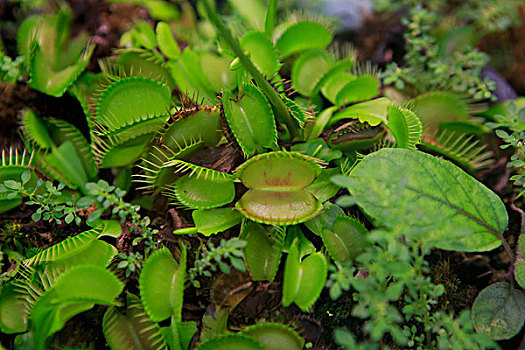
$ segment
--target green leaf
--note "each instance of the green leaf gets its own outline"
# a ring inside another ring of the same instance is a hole
[[[379,81],[375,77],[369,76],[359,76],[352,80],[347,84],[337,93],[336,98],[337,105],[343,105],[368,100],[378,95],[379,93]]]
[[[338,71],[334,73],[326,73],[330,76],[325,76],[323,79],[323,85],[321,90],[323,95],[331,102],[335,105],[337,105],[337,98],[338,94],[342,89],[352,81],[356,79],[356,76],[350,74],[344,71]]]
[[[79,313],[92,308],[94,304],[111,305],[114,303],[114,299],[120,294],[124,286],[113,273],[100,266],[79,266],[70,269],[59,278],[53,287],[49,289],[38,299],[33,308],[31,318],[34,329],[35,349],[45,349],[45,342],[47,338],[62,328],[69,319]]]
[[[236,208],[245,216],[254,221],[267,224],[288,225],[300,223],[308,220],[316,216],[322,208],[322,204],[315,198],[313,194],[305,190],[281,191],[258,190],[252,189],[245,193],[241,199],[236,204]]]
[[[332,106],[323,110],[315,116],[315,121],[306,125],[305,130],[305,135],[308,135],[307,140],[309,141],[316,138],[321,134],[332,117],[333,113],[340,109],[336,106]]]
[[[273,281],[277,272],[281,258],[284,235],[280,233],[277,229],[256,223],[245,221],[242,226],[240,238],[246,242],[244,249],[244,255],[249,268],[251,276],[255,280],[262,280]]]
[[[265,26],[265,31],[266,35],[270,40],[272,37],[273,32],[275,25],[277,12],[277,8],[278,0],[270,0],[267,11],[266,15]]]
[[[363,252],[369,244],[365,236],[368,231],[367,230],[362,223],[355,219],[345,216],[340,216],[335,219],[333,227],[329,228],[325,227],[321,236],[324,244],[330,255],[335,262],[342,264],[352,261]]]
[[[235,196],[235,188],[232,180],[213,181],[204,177],[199,177],[195,175],[185,175],[176,181],[172,188],[172,193],[168,190],[168,196],[174,198],[176,202],[192,209],[207,209],[219,207],[232,201]]]
[[[266,11],[264,3],[260,0],[228,0],[231,6],[235,8],[241,15],[245,20],[253,29],[262,30],[264,29]]]
[[[181,53],[179,47],[172,34],[170,28],[168,24],[164,22],[158,22],[156,29],[156,36],[158,44],[163,54],[170,59],[178,59]]]
[[[152,120],[157,122],[160,128],[164,123],[164,121],[156,118],[167,114],[166,109],[170,106],[171,100],[171,92],[167,85],[151,78],[139,77],[128,77],[115,80],[111,85],[104,89],[97,102],[96,111],[96,122],[102,124],[107,131],[105,134],[113,134],[117,133],[122,136],[125,132],[129,136],[137,136],[129,130],[135,128],[142,122]]]
[[[273,153],[262,154],[252,158],[239,167],[237,175],[249,190],[243,196],[236,204],[236,208],[244,215],[254,221],[262,223],[283,225],[294,224],[306,221],[318,214],[322,207],[321,203],[317,200],[313,194],[303,189],[314,181],[319,172],[320,168],[313,158],[296,153],[288,152],[271,152]]]
[[[241,333],[249,336],[257,340],[269,350],[302,350],[304,345],[304,339],[300,337],[297,332],[284,324],[276,323],[263,323],[251,326],[243,330]]]
[[[37,254],[30,259],[26,260],[27,264],[35,266],[45,264],[50,268],[68,267],[81,264],[98,265],[104,267],[108,265],[116,254],[116,248],[105,242],[97,240],[101,232],[101,228],[98,228],[86,231],[62,241]]]
[[[298,153],[278,151],[259,155],[251,158],[239,167],[236,174],[245,186],[251,189],[267,190],[272,191],[296,190],[304,188],[313,182],[320,171],[320,166],[316,163],[315,159]]]
[[[288,256],[285,265],[283,287],[283,306],[288,306],[294,301],[300,309],[306,312],[312,306],[319,296],[324,286],[327,276],[327,263],[323,254],[319,252],[310,255],[301,262],[298,246],[298,240],[295,240],[288,252]]]
[[[157,324],[149,319],[146,314],[139,298],[131,294],[127,294],[127,309],[125,315],[119,312],[115,306],[110,306],[104,315],[102,322],[102,327],[105,338],[111,350],[140,350],[144,349],[161,350],[167,349],[167,345],[162,336],[160,328]]]
[[[324,25],[320,23],[309,21],[300,21],[288,27],[277,40],[276,47],[281,55],[282,59],[295,53],[309,49],[324,49],[331,43],[333,36],[330,30]]]
[[[240,223],[243,216],[237,211],[232,208],[216,208],[214,209],[197,210],[192,213],[192,217],[194,221],[199,233],[207,236],[224,231]]]
[[[221,56],[206,52],[200,52],[199,55],[200,66],[205,77],[208,85],[212,92],[213,100],[216,100],[216,92],[222,90],[223,88],[234,89],[237,85],[237,75],[229,69],[232,59],[227,56]]]
[[[27,293],[26,291],[11,283],[7,283],[2,286],[0,294],[0,330],[5,334],[21,333],[28,330],[29,304],[27,300]]]
[[[345,214],[343,210],[339,206],[329,202],[326,202],[321,213],[317,216],[309,221],[305,222],[306,227],[314,233],[320,237],[325,229],[332,229],[334,225],[335,221],[338,216],[344,216]]]
[[[340,170],[337,168],[330,168],[328,169],[322,169],[320,174],[315,180],[312,184],[308,185],[305,189],[314,195],[319,201],[323,203],[334,197],[338,193],[340,189],[337,185],[333,184],[331,180],[331,177],[337,174],[340,174]]]
[[[388,106],[388,127],[394,136],[396,140],[397,147],[402,148],[416,149],[416,145],[420,142],[423,131],[422,123],[415,114],[415,113],[405,108],[394,106]]]
[[[390,99],[383,97],[356,104],[346,108],[342,111],[332,116],[329,123],[331,125],[340,120],[350,118],[358,118],[361,123],[366,122],[372,126],[378,125],[382,122],[387,122],[387,108],[391,103]]]
[[[68,88],[77,78],[88,65],[90,57],[94,50],[94,45],[88,45],[84,51],[80,55],[77,59],[75,64],[69,66],[59,71],[54,71],[52,62],[50,62],[41,49],[39,44],[35,42],[31,50],[29,62],[30,79],[28,84],[34,89],[55,97],[59,97],[63,95]]]
[[[53,168],[58,170],[67,180],[71,184],[83,192],[85,185],[89,180],[87,175],[82,165],[82,162],[78,153],[71,141],[67,141],[62,144],[58,148],[54,148],[52,152],[47,154],[44,159],[47,164]]]
[[[264,350],[267,348],[259,342],[253,338],[240,334],[229,334],[223,335],[209,339],[196,348],[196,350]]]
[[[145,309],[152,321],[159,322],[173,315],[178,322],[181,318],[186,262],[186,254],[184,249],[179,264],[175,261],[167,248],[163,247],[152,254],[147,258],[143,265],[139,280],[140,295]]]
[[[263,94],[254,85],[248,84],[244,84],[237,100],[229,90],[224,90],[222,98],[222,102],[226,119],[231,130],[243,152],[249,157],[253,155],[258,149],[276,147],[277,134],[275,121],[271,106]]]
[[[437,131],[441,122],[463,122],[467,121],[468,115],[468,105],[462,98],[453,92],[438,91],[436,92],[432,92],[418,96],[410,101],[413,110],[421,120],[425,127],[425,133],[431,133]]]
[[[395,149],[383,149],[367,156],[354,168],[350,176],[349,191],[363,210],[380,224],[391,228],[402,223],[411,229],[427,231],[429,235],[429,241],[435,242],[435,246],[440,249],[472,252],[491,250],[500,246],[501,242],[497,235],[501,235],[507,226],[508,219],[504,204],[494,193],[459,168],[449,162],[415,150]]]
[[[147,49],[152,50],[157,46],[157,42],[155,33],[149,24],[144,22],[140,22],[130,31],[133,41],[136,46],[141,46]]]
[[[317,93],[320,87],[319,82],[335,63],[335,59],[330,54],[323,50],[319,49],[312,49],[301,54],[294,63],[292,70],[292,84],[297,91],[303,95],[310,97]]]
[[[495,340],[509,339],[518,333],[521,329],[525,321],[525,295],[521,290],[514,288],[511,290],[510,285],[506,282],[500,282],[491,285],[482,290],[474,302],[471,314],[475,329],[479,333],[489,335]]]
[[[516,282],[520,285],[521,288],[525,288],[525,262],[524,260],[520,260],[515,264],[514,269],[515,267],[514,274]]]
[[[291,146],[291,151],[298,152],[324,161],[328,163],[333,160],[338,159],[342,157],[342,152],[337,150],[333,150],[329,148],[324,140],[320,138],[312,139],[304,143],[299,143]]]
[[[248,51],[250,58],[255,65],[265,77],[270,78],[277,72],[278,72],[281,66],[278,55],[272,43],[264,33],[256,31],[245,34],[240,43],[244,50]]]

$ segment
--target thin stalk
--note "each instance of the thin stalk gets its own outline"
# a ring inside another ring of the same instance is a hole
[[[221,38],[230,48],[234,55],[238,57],[243,66],[252,76],[259,87],[268,99],[274,108],[275,113],[278,115],[278,119],[282,119],[293,138],[297,138],[299,135],[299,130],[288,110],[288,109],[277,93],[260,72],[245,54],[240,45],[239,41],[234,38],[230,30],[226,26],[223,21],[213,8],[208,0],[204,0],[202,1],[210,21],[213,24]]]

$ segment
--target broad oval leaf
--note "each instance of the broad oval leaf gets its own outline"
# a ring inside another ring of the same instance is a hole
[[[452,163],[415,150],[395,149],[383,149],[367,156],[354,169],[349,178],[349,190],[361,208],[381,225],[388,227],[404,224],[414,229],[427,231],[430,239],[436,241],[435,246],[440,249],[472,252],[492,250],[502,243],[495,234],[502,234],[507,226],[508,218],[504,205],[500,198],[479,182]]]
[[[180,264],[176,262],[167,248],[163,247],[150,255],[146,260],[143,265],[139,280],[140,295],[145,309],[152,321],[159,322],[173,315],[180,320],[182,307],[186,261],[184,249],[180,260]]]
[[[237,142],[246,156],[251,157],[259,148],[271,148],[276,146],[277,134],[275,121],[272,109],[268,101],[259,89],[250,84],[244,84],[237,100],[229,90],[224,91],[222,98],[222,102],[224,110],[224,114],[230,128]]]
[[[272,190],[282,190],[287,189],[292,190],[304,188],[313,182],[321,169],[314,158],[303,155],[298,153],[278,151],[259,155],[251,158],[240,166],[236,173],[237,177],[242,181],[245,186],[251,189]]]
[[[317,93],[316,88],[321,80],[333,65],[335,60],[330,54],[322,50],[310,50],[301,54],[292,67],[292,84],[297,91],[303,95],[307,96],[311,96],[316,93]]]
[[[264,33],[255,31],[245,34],[241,41],[241,45],[244,50],[248,51],[250,58],[256,67],[267,77],[271,77],[277,72],[278,72],[281,66],[278,55],[271,41],[266,36]]]
[[[288,27],[277,40],[276,47],[283,58],[307,49],[324,49],[331,43],[333,36],[330,30],[323,24],[311,21],[300,21]]]
[[[299,350],[303,349],[304,343],[304,339],[293,329],[283,324],[277,323],[261,323],[247,328],[242,331],[242,333],[256,339],[269,350]]]
[[[189,208],[196,209],[207,209],[219,207],[232,201],[235,196],[235,188],[232,180],[215,181],[202,177],[186,175],[177,180],[173,186],[172,191],[168,191],[168,195],[174,197],[176,202],[180,203]]]
[[[317,200],[313,194],[305,190],[281,191],[262,190],[252,189],[245,193],[241,199],[236,203],[236,207],[243,215],[252,220],[261,223],[281,225],[288,225],[297,224],[309,220],[317,215],[322,209],[322,204]]]
[[[471,315],[475,328],[478,333],[490,335],[493,339],[498,340],[509,339],[518,333],[521,329],[525,321],[525,295],[521,290],[514,288],[511,290],[510,285],[506,282],[500,282],[491,285],[482,290],[474,302]]]

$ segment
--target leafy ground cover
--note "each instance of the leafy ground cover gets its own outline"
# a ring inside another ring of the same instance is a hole
[[[0,138],[4,147],[0,168],[0,339],[2,347],[12,349],[457,349],[518,349],[524,343],[525,303],[525,254],[523,204],[525,180],[525,100],[492,68],[492,75],[485,74],[493,57],[476,49],[485,39],[519,30],[524,24],[519,1],[472,0],[462,3],[443,1],[375,1],[375,12],[355,33],[343,32],[336,19],[294,10],[305,4],[288,1],[133,1],[5,2],[3,10],[0,79],[0,119],[6,122]],[[367,36],[366,24],[376,21],[387,34],[402,30],[397,39],[381,38],[370,63],[362,59],[377,36]],[[347,39],[355,35],[363,36],[354,48]],[[351,1],[332,6],[356,6]]]

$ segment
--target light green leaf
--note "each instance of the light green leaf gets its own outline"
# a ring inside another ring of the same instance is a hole
[[[265,350],[266,347],[253,338],[240,334],[226,334],[228,335],[223,335],[209,339],[196,348],[196,350]]]
[[[88,65],[90,57],[94,50],[94,45],[88,45],[82,54],[78,58],[76,63],[57,72],[53,71],[52,64],[44,54],[41,49],[39,44],[35,42],[31,50],[29,63],[30,67],[30,77],[29,84],[32,88],[52,96],[59,97],[63,95],[67,89],[77,78]]]
[[[383,122],[387,122],[387,108],[391,103],[390,99],[383,97],[356,104],[346,108],[342,111],[334,115],[330,120],[329,125],[331,125],[340,120],[350,118],[358,118],[360,122],[368,122],[371,126],[375,126]]]
[[[305,96],[309,96],[310,97],[317,93],[319,88],[319,82],[335,63],[335,59],[330,54],[323,50],[319,49],[312,49],[301,54],[294,63],[292,70],[292,84],[298,92]]]
[[[245,34],[241,41],[241,45],[244,50],[248,51],[250,58],[254,64],[266,78],[272,77],[277,72],[278,72],[281,66],[278,55],[271,41],[261,32],[250,32]]]
[[[252,28],[258,30],[263,30],[265,21],[266,13],[265,4],[260,0],[228,0],[231,6],[235,8]]]
[[[216,208],[214,209],[197,210],[192,213],[192,217],[194,221],[199,233],[207,236],[224,231],[240,223],[243,216],[238,211],[231,208]]]
[[[186,262],[185,249],[180,259],[180,265],[176,262],[167,248],[163,247],[149,256],[144,263],[139,279],[139,286],[142,302],[147,313],[153,322],[159,322],[173,315],[176,320],[180,320],[181,316]]]
[[[286,261],[284,273],[283,292],[283,306],[288,306],[294,301],[305,313],[312,306],[319,296],[324,286],[327,276],[327,263],[323,254],[319,252],[310,255],[301,262],[298,246],[298,240],[295,240],[288,252],[288,256]]]
[[[309,21],[300,21],[288,27],[277,40],[276,47],[281,55],[282,59],[295,53],[309,49],[324,49],[331,43],[333,36],[330,30],[324,25],[320,23]]]
[[[416,145],[420,142],[423,131],[422,123],[414,113],[408,109],[395,106],[388,106],[388,121],[387,125],[394,136],[396,140],[397,147],[402,148],[416,149]]]
[[[219,207],[232,201],[235,196],[235,188],[232,180],[213,181],[204,177],[185,175],[176,181],[172,188],[172,194],[168,193],[169,196],[173,196],[176,202],[193,209],[207,209]]]
[[[395,149],[383,149],[367,156],[354,168],[350,176],[349,191],[363,210],[380,224],[389,227],[402,224],[416,230],[428,231],[429,241],[434,241],[436,248],[470,252],[491,250],[500,246],[501,242],[497,235],[502,234],[507,226],[508,218],[505,207],[500,198],[479,182],[456,166],[449,162],[415,150]]]
[[[179,47],[172,34],[170,28],[168,24],[164,22],[158,22],[156,29],[156,36],[158,44],[160,48],[164,55],[170,59],[178,59],[181,53]]]
[[[352,80],[347,84],[337,93],[336,98],[337,105],[343,105],[368,100],[378,95],[379,93],[379,81],[375,77],[369,76],[359,76]]]
[[[237,100],[229,90],[224,91],[222,98],[222,102],[226,119],[231,130],[243,152],[249,157],[253,155],[258,149],[265,148],[272,148],[276,146],[277,134],[275,121],[271,106],[265,96],[253,84],[244,84]]]

